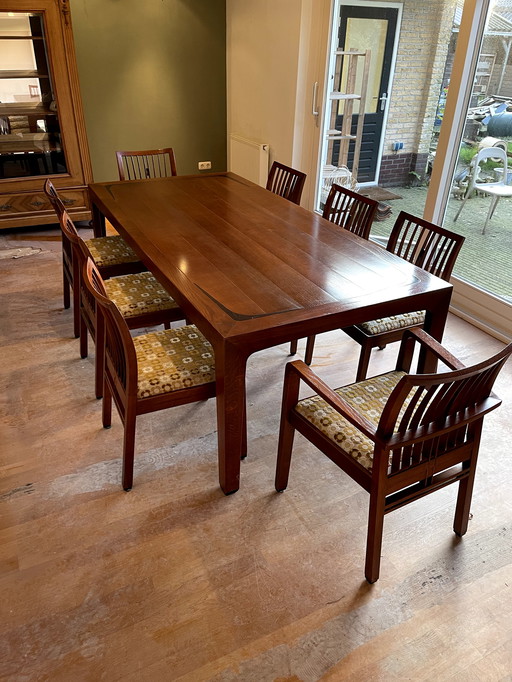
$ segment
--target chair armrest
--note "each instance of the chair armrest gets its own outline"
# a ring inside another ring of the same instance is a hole
[[[465,365],[461,362],[453,355],[448,351],[436,340],[421,328],[406,330],[401,346],[398,361],[399,364],[403,359],[405,350],[405,346],[410,338],[412,337],[431,352],[448,367],[453,370],[465,369]],[[410,371],[408,367],[406,371]]]
[[[288,364],[288,371],[295,371],[304,382],[311,388],[329,405],[369,438],[374,441],[376,440],[376,426],[357,411],[333,390],[322,380],[301,360],[298,360]]]

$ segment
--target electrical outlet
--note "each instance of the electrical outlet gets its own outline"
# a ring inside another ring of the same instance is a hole
[[[211,167],[212,165],[210,161],[204,161],[202,162],[198,162],[198,169],[201,170],[206,170],[211,169]]]

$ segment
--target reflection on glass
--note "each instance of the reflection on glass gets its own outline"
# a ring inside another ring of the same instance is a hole
[[[42,14],[17,12],[0,12],[0,179],[66,173],[67,169],[61,141],[61,134],[55,97],[52,86],[52,80],[48,65],[44,35],[44,23]]]

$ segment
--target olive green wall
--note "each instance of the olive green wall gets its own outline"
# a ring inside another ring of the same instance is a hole
[[[81,91],[95,181],[117,179],[115,150],[153,149],[170,146],[175,150],[178,174],[197,173],[198,161],[212,161],[212,170],[226,170],[226,35],[225,0],[70,0]]]

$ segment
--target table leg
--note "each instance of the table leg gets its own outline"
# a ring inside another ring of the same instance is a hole
[[[424,328],[432,337],[441,343],[447,319],[452,292],[452,288],[437,293],[436,299],[426,312]],[[422,349],[420,353],[418,367],[418,372],[425,373],[432,373],[437,371],[437,361],[434,355]]]
[[[102,237],[106,235],[105,217],[96,205],[93,202],[91,207],[92,213],[92,218],[94,237]]]
[[[219,478],[220,486],[225,494],[235,493],[239,488],[240,482],[240,459],[246,455],[247,442],[246,429],[246,399],[245,382],[247,357],[226,344],[222,350],[217,350],[215,358],[216,366],[216,371],[218,442]]]

